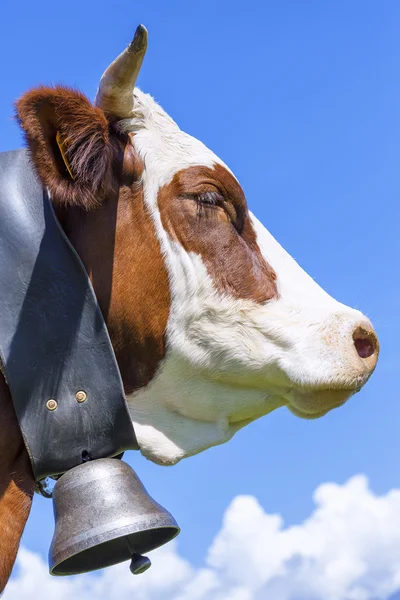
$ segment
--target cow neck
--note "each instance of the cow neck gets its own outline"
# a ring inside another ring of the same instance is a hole
[[[114,179],[119,183],[112,188],[99,208],[88,211],[76,206],[59,207],[54,203],[59,220],[66,234],[82,261],[90,279],[109,332],[123,382],[125,393],[130,395],[135,391],[146,386],[152,379],[166,352],[166,330],[170,307],[170,295],[168,275],[151,216],[146,208],[141,180],[143,165],[129,142],[118,155],[114,165]]]

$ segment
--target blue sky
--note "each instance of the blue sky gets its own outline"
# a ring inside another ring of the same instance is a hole
[[[381,341],[381,355],[376,372],[365,388],[342,408],[316,421],[301,421],[283,408],[242,430],[232,441],[171,468],[156,467],[133,452],[127,456],[152,494],[173,513],[180,524],[179,553],[196,568],[200,567],[228,506],[240,494],[255,496],[267,514],[280,513],[286,525],[301,523],[313,512],[313,492],[321,483],[331,481],[343,484],[358,472],[367,475],[372,492],[380,496],[400,486],[399,395],[397,381],[400,371],[399,282],[400,216],[400,5],[396,0],[274,1],[202,0],[201,4],[178,0],[55,2],[43,0],[38,4],[22,0],[18,4],[7,2],[1,7],[0,50],[2,56],[0,108],[1,122],[0,151],[20,147],[23,141],[12,117],[15,98],[37,84],[63,83],[78,87],[93,99],[101,73],[130,40],[138,23],[143,22],[149,30],[149,47],[138,85],[154,96],[183,129],[202,140],[230,166],[242,183],[251,209],[294,258],[334,297],[365,312],[373,320]],[[22,542],[31,551],[46,555],[53,529],[51,502],[37,498]]]

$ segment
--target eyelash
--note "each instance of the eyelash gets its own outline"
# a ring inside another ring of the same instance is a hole
[[[199,194],[196,194],[194,198],[197,204],[197,211],[198,217],[202,217],[211,216],[215,215],[215,210],[221,203],[221,196],[216,192],[204,192]]]
[[[196,196],[196,201],[200,204],[201,204],[208,206],[215,206],[219,205],[221,201],[221,196],[217,193],[219,192],[204,192],[197,195]]]
[[[216,190],[214,191],[210,191],[193,194],[188,195],[197,203],[197,213],[198,217],[206,217],[210,218],[215,217],[217,213],[215,209],[219,207],[226,211],[224,196]],[[241,221],[237,217],[237,213],[235,221],[229,213],[232,224],[240,234],[242,228],[241,225]]]

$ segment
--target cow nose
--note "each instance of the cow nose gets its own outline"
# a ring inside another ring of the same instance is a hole
[[[379,343],[376,335],[372,327],[365,325],[360,325],[353,331],[353,339],[355,348],[359,357],[363,359],[367,359],[371,369],[375,367],[377,361],[379,350]]]

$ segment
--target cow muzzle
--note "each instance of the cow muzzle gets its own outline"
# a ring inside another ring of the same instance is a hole
[[[289,409],[298,416],[305,418],[317,418],[342,405],[363,387],[375,369],[379,353],[379,344],[377,336],[370,323],[366,320],[353,324],[349,324],[345,327],[337,327],[335,321],[333,326],[324,328],[322,337],[323,343],[320,349],[315,351],[312,366],[314,370],[313,375],[309,374],[307,380],[294,382],[289,391],[284,396]],[[336,321],[343,323],[343,319],[341,315]]]

